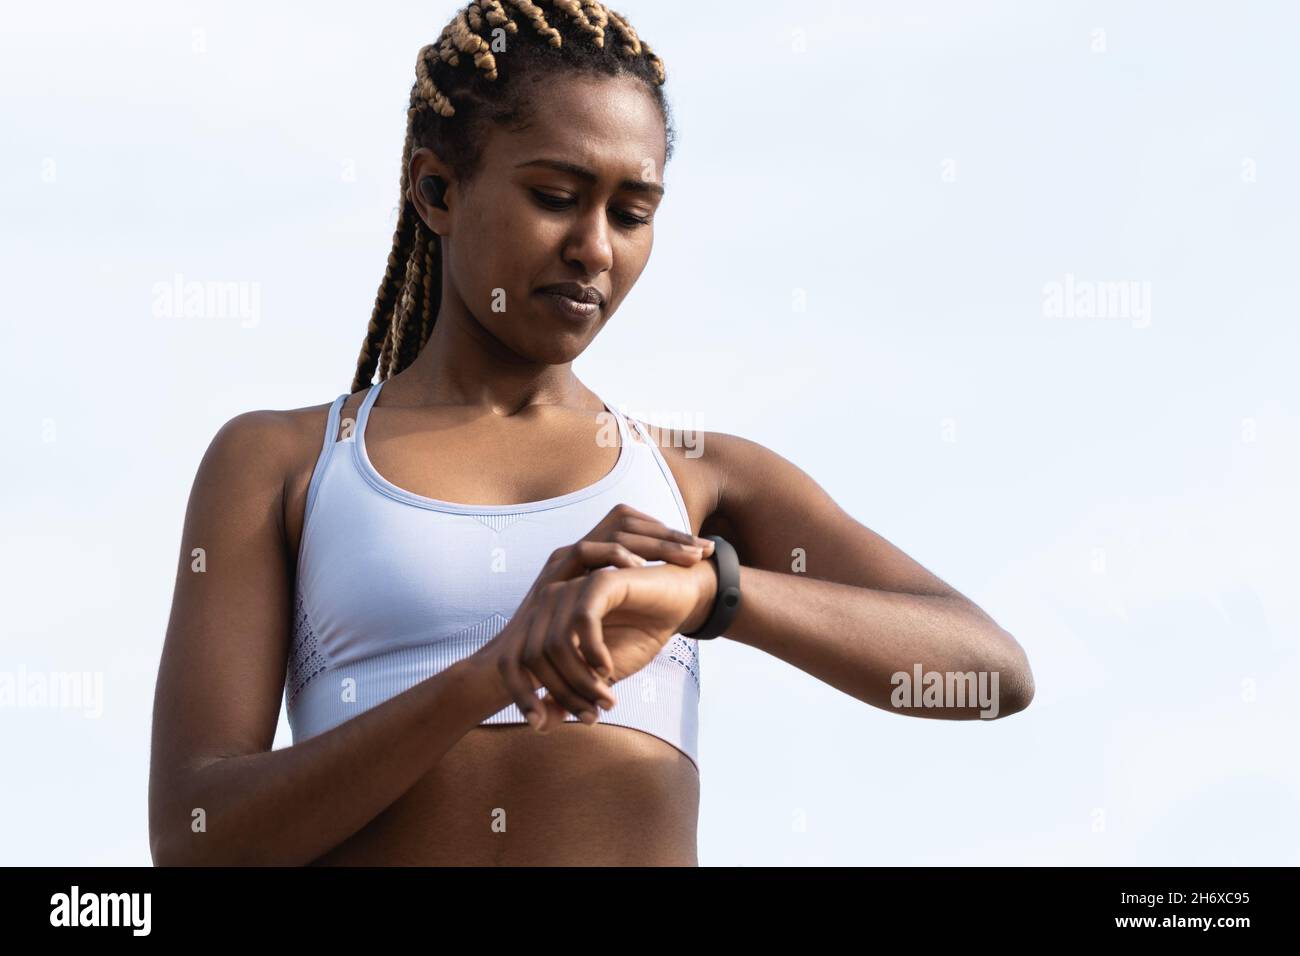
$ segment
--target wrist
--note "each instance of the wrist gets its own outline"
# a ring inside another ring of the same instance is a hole
[[[699,630],[709,618],[716,598],[718,583],[717,567],[713,558],[705,557],[690,568],[689,572],[697,586],[697,597],[691,612],[678,629],[679,633],[686,634]]]
[[[444,672],[460,703],[462,714],[471,729],[514,702],[512,697],[497,671],[495,661],[481,650],[452,664]]]

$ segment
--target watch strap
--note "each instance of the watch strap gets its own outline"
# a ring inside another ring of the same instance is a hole
[[[717,575],[717,587],[711,613],[703,625],[693,633],[681,636],[698,640],[715,638],[722,635],[732,623],[738,612],[741,603],[739,561],[734,547],[719,535],[709,535],[705,538],[714,541],[714,549],[709,559],[714,562]]]

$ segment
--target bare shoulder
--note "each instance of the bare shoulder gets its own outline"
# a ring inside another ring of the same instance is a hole
[[[321,449],[330,408],[333,400],[319,404],[293,409],[265,412],[270,415],[278,416],[283,433],[284,449],[289,452],[291,463],[301,464],[305,453],[309,456],[309,467]]]
[[[294,512],[294,502],[305,498],[305,490],[322,446],[331,401],[316,405],[290,409],[260,409],[243,412],[229,419],[215,433],[200,465],[196,483],[213,490],[218,487],[239,491],[245,500],[254,499],[275,507],[277,521],[290,545],[297,536],[301,515]],[[208,493],[203,497],[225,500]]]
[[[219,457],[230,465],[245,468],[253,467],[262,475],[281,475],[287,478],[301,465],[307,452],[314,458],[321,446],[330,403],[292,409],[258,409],[237,414],[219,428],[210,445],[209,454]]]

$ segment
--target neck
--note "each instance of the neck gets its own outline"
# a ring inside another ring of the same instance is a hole
[[[513,352],[464,310],[453,307],[439,312],[429,339],[411,365],[385,383],[383,396],[385,406],[412,406],[453,405],[474,407],[507,418],[533,405],[556,405],[601,411],[604,403],[573,374],[572,361],[559,364],[537,363]]]

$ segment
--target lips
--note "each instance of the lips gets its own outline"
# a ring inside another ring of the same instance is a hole
[[[575,282],[566,282],[551,285],[541,288],[538,292],[557,294],[581,303],[604,305],[604,295],[594,287],[581,285]]]

